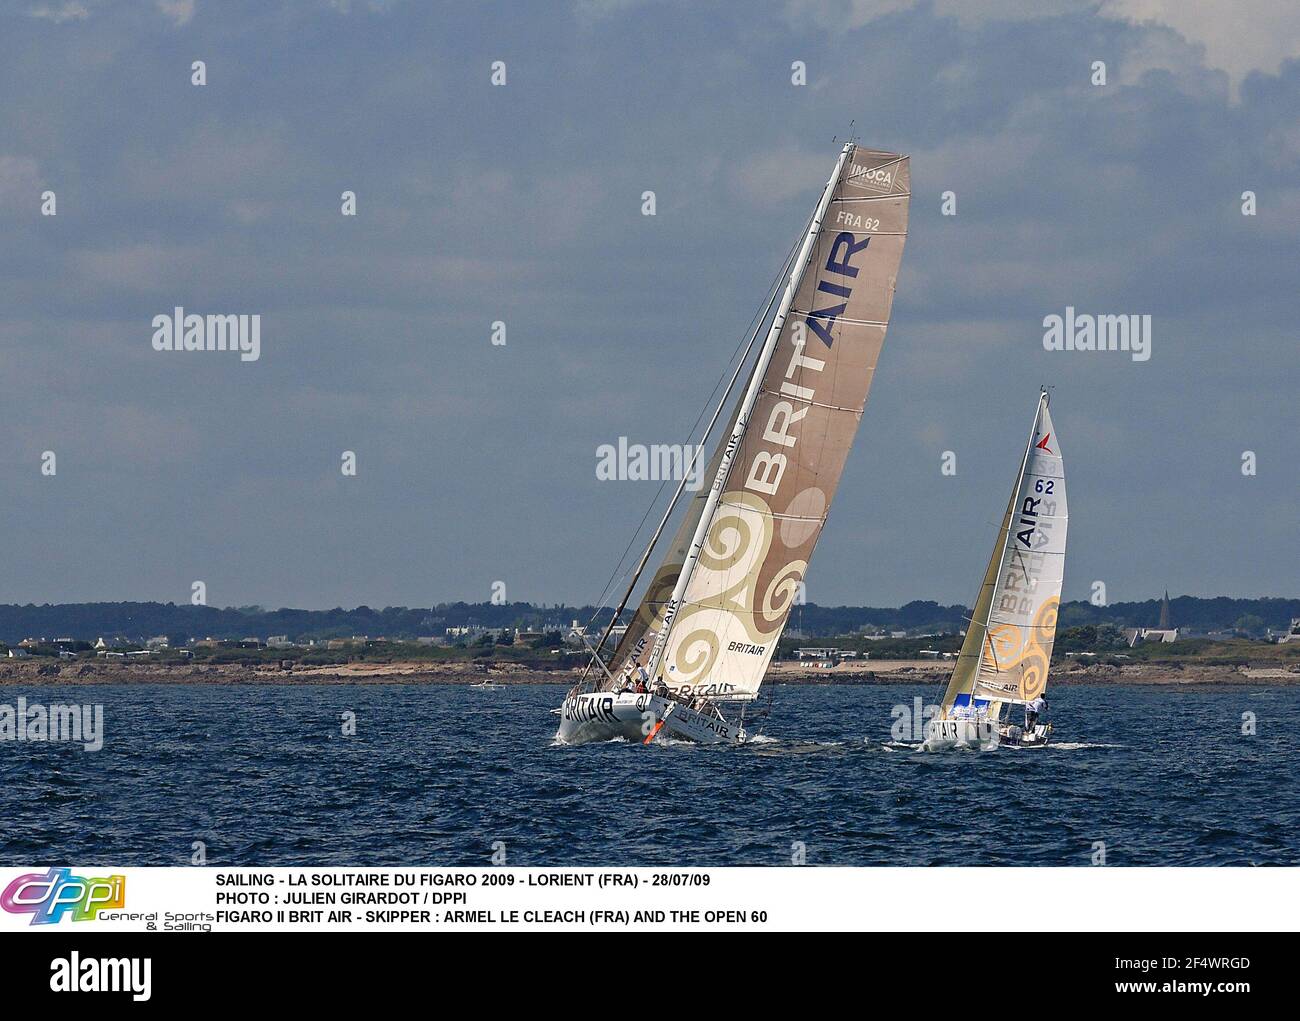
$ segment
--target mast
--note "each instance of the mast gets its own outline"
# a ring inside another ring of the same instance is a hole
[[[1012,502],[1016,500],[1022,486],[1035,439],[1043,407],[1048,398],[1047,390],[1043,388],[1036,408],[1029,437],[1013,489]],[[987,628],[992,616],[991,604],[988,617],[983,623],[985,632],[981,646],[980,656],[977,660],[973,677],[978,678],[984,657],[984,650],[986,646],[991,648]],[[1001,576],[1005,565],[1007,553],[1011,545],[1010,538],[1010,520],[1007,533],[1002,544],[998,569],[995,575],[995,591],[997,581]],[[1012,507],[1012,519],[1016,510]]]
[[[851,142],[844,145],[833,172],[820,198],[796,260],[779,307],[751,374],[747,388],[737,412],[736,422],[726,444],[722,459],[691,541],[687,555],[665,608],[663,625],[658,633],[647,667],[649,677],[656,679],[675,618],[698,560],[729,474],[747,427],[749,417],[758,398],[764,376],[775,352],[781,331],[805,272],[827,208],[831,201],[844,165],[855,147]]]

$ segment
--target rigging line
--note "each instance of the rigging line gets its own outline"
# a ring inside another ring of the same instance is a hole
[[[692,535],[685,559],[674,584],[665,626],[656,637],[648,661],[650,677],[654,677],[663,666],[674,629],[680,619],[678,611],[685,603],[687,591],[697,566],[727,483],[739,460],[763,379],[771,364],[789,313],[824,229],[823,224],[842,177],[844,166],[855,146],[846,143],[841,152],[835,170],[823,190],[809,219],[806,233],[797,252],[789,261],[790,274],[763,343],[756,357],[743,393],[737,404],[733,429],[714,481]]]
[[[641,532],[670,480],[665,479],[661,483],[605,585],[597,602],[595,610],[587,625],[594,623],[606,599],[616,584],[628,555],[635,546]],[[753,331],[756,322],[761,323],[771,311],[772,303],[770,299],[765,306],[760,303],[750,323],[727,362],[731,365],[742,348],[746,346],[745,336]],[[718,379],[687,434],[688,438],[693,435],[711,406],[714,398],[726,377],[725,369]],[[783,266],[774,277],[768,288],[769,293],[774,290],[784,275],[800,241],[796,240],[788,253]],[[699,455],[697,450],[685,475],[689,476]],[[742,365],[753,345],[752,336],[741,362]],[[708,431],[701,438],[701,447],[707,439]]]
[[[619,619],[688,481],[703,450],[703,441],[712,431],[726,406],[731,393],[770,314],[780,292],[780,283],[797,257],[798,241],[788,253],[783,267],[771,282],[769,299],[761,315],[757,313],[751,320],[749,339],[726,387],[711,420],[706,428],[699,448],[694,451],[691,460],[636,569],[620,603],[593,652],[593,657],[598,659],[601,650]],[[703,415],[702,411],[691,431],[692,435]],[[710,400],[721,384],[721,378],[710,396]],[[589,663],[579,683],[589,674]]]
[[[709,423],[704,432],[698,449],[694,450],[690,463],[664,513],[639,562],[616,610],[592,653],[593,659],[599,659],[600,653],[620,618],[678,501],[694,471],[704,447],[704,442],[713,430],[725,408],[736,383],[749,359],[753,347],[777,300],[782,279],[791,269],[797,255],[797,242],[788,253],[781,271],[775,276],[769,287],[770,296],[765,307],[751,319],[749,339]],[[591,666],[590,661],[577,682],[580,687],[589,675]],[[703,415],[702,411],[692,429],[692,435]],[[710,396],[716,395],[721,378]]]
[[[596,609],[589,621],[589,625],[596,620],[607,596],[615,585],[625,562],[628,554],[635,546],[637,540],[645,524],[670,480],[664,478],[646,509],[641,520],[638,524],[614,569],[602,590],[596,605]],[[688,438],[694,434],[705,414],[712,404],[713,398],[726,375],[724,370],[702,407],[690,429],[687,434]],[[751,318],[751,324],[741,336],[741,340],[737,345],[727,363],[731,365],[744,342],[744,337],[753,327],[755,321]],[[775,286],[775,280],[780,278],[779,273],[770,286],[769,291]],[[707,433],[701,439],[702,444],[707,437]],[[760,314],[756,310],[755,317]],[[787,264],[790,259],[787,255]]]

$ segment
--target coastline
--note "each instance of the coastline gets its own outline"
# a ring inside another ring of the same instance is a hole
[[[287,685],[327,684],[474,685],[571,685],[581,673],[574,669],[538,670],[514,664],[400,662],[362,662],[325,666],[301,666],[287,671],[268,665],[75,662],[0,661],[0,687],[127,685]],[[1236,685],[1300,686],[1300,670],[1280,668],[1276,664],[1236,665],[1155,662],[1120,666],[1071,664],[1050,674],[1051,685],[1090,685],[1113,684],[1161,686]],[[891,684],[934,687],[946,681],[952,670],[952,661],[935,663],[910,660],[883,660],[818,668],[795,662],[779,662],[770,667],[766,683],[801,685]]]

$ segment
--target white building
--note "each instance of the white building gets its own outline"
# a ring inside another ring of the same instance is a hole
[[[805,659],[826,660],[838,659],[841,651],[837,648],[806,647],[796,649],[796,658],[801,660]]]
[[[599,625],[589,628],[574,620],[564,635],[564,641],[569,644],[579,646],[586,644],[594,645],[604,633],[606,625]],[[606,648],[612,648],[621,640],[629,627],[625,624],[619,623],[614,626],[606,643]]]
[[[1140,642],[1151,642],[1170,643],[1178,641],[1179,629],[1175,628],[1170,629],[1150,628],[1130,628],[1123,631],[1129,647],[1133,647]]]

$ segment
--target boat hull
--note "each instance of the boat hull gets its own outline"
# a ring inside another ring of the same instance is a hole
[[[999,737],[997,726],[985,720],[973,719],[932,719],[927,722],[924,742],[922,748],[927,751],[939,751],[957,749],[985,749],[996,747]]]
[[[1052,729],[1052,724],[1036,724],[1029,732],[1019,726],[1003,724],[1000,729],[1000,744],[1017,747],[1040,747],[1048,743]]]
[[[1030,732],[1017,725],[1003,723],[997,724],[983,719],[933,719],[927,722],[925,741],[921,747],[927,751],[937,751],[968,748],[982,750],[990,750],[1001,745],[1016,747],[1040,747],[1048,743],[1052,729],[1051,724],[1038,724]]]
[[[744,740],[744,731],[725,721],[656,695],[630,692],[598,692],[573,695],[566,698],[559,711],[560,722],[556,738],[562,744],[575,745],[620,739],[643,742],[660,719],[664,721],[663,733],[675,738],[703,743],[738,743]]]
[[[654,695],[630,693],[595,692],[568,696],[559,709],[560,723],[556,737],[559,742],[572,745],[623,739],[630,741],[643,741],[653,726],[653,720],[647,725],[648,714],[652,711],[661,716],[667,707],[663,700]]]

